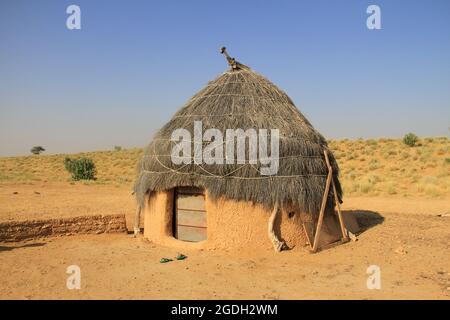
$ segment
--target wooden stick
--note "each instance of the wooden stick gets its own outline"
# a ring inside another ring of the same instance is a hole
[[[308,231],[305,225],[305,223],[302,223],[304,232],[306,236],[308,243],[311,249],[313,248],[312,242],[309,236]]]
[[[320,233],[324,215],[327,200],[331,182],[332,174],[332,170],[329,170],[328,172],[325,189],[321,205],[321,207],[316,230],[314,242],[312,250],[312,252],[316,252],[317,250],[320,237]],[[324,149],[325,159],[327,159],[327,151],[325,150]]]
[[[337,193],[335,184],[333,176],[332,179],[331,183],[332,185],[335,202],[338,214],[339,221],[343,238],[342,240],[344,241],[348,241],[349,240],[345,226],[340,208],[339,199]],[[332,172],[332,168],[330,164],[327,152],[325,152],[325,158],[326,162],[329,172]]]
[[[345,225],[340,208],[339,200],[337,194],[335,184],[333,178],[332,183],[334,196],[339,220],[342,233],[343,237],[343,241],[347,241],[349,240],[347,231],[345,227]]]
[[[140,224],[141,206],[139,205],[137,205],[135,216],[134,229],[134,234],[135,238],[139,233],[140,235]]]
[[[269,219],[268,226],[268,235],[273,245],[274,249],[276,252],[280,252],[285,247],[285,243],[284,242],[279,240],[275,233],[274,228],[274,223],[276,218],[278,214],[278,202],[276,202],[273,210]]]
[[[237,67],[237,63],[234,58],[231,58],[227,52],[226,49],[226,47],[221,47],[220,52],[225,55],[226,58],[230,66],[234,69],[238,68]]]

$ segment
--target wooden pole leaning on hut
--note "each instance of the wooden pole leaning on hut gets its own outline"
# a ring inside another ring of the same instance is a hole
[[[342,234],[342,242],[348,242],[348,237],[339,204],[339,200],[338,198],[334,181],[332,168],[329,161],[328,154],[326,150],[324,150],[324,155],[326,164],[328,169],[328,173],[323,197],[316,230],[314,238],[314,242],[312,246],[312,253],[317,252],[320,238],[320,234],[327,202],[328,196],[330,189],[330,185],[332,185],[335,203],[337,208],[338,216],[339,221]]]
[[[340,202],[337,194],[336,187],[334,182],[334,178],[332,178],[332,183],[334,197],[339,221],[341,229],[342,235],[342,241],[345,242],[349,241],[348,232],[345,227],[345,225],[340,208]],[[325,150],[327,165],[330,171],[332,170],[331,166],[330,166],[328,158]]]

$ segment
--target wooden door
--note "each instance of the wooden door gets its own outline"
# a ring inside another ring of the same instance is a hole
[[[207,224],[205,205],[205,197],[202,189],[190,187],[181,187],[175,189],[174,222],[174,237],[180,240],[194,242],[198,242],[206,239],[207,235]]]

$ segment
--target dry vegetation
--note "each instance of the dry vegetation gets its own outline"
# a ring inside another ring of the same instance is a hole
[[[411,147],[406,146],[401,139],[355,140],[333,140],[329,143],[338,161],[341,171],[341,180],[344,191],[344,196],[365,196],[422,197],[436,199],[450,199],[450,140],[445,137],[419,139],[418,145]],[[66,182],[71,180],[70,175],[64,168],[63,162],[66,155],[41,155],[37,156],[15,157],[0,158],[0,184],[18,183],[51,182]],[[142,153],[143,149],[130,149],[126,150],[94,152],[77,154],[72,157],[89,157],[93,159],[97,167],[97,180],[77,183],[92,184],[104,184],[131,188],[135,177],[136,164]]]
[[[21,183],[46,182],[64,182],[71,181],[71,177],[64,167],[64,159],[68,156],[62,153],[57,155],[47,155],[16,157],[8,157],[0,158],[0,183]],[[129,149],[117,151],[103,151],[73,154],[70,158],[87,157],[93,159],[97,168],[97,179],[94,181],[85,181],[80,183],[89,184],[129,185],[131,186],[134,180],[136,171],[136,165],[142,154],[143,149]]]
[[[341,180],[345,195],[356,196],[366,195],[371,196],[399,196],[403,197],[416,196],[431,198],[448,198],[450,194],[450,140],[444,137],[421,139],[417,146],[413,147],[407,146],[399,139],[358,140],[354,141],[347,140],[331,141],[330,145],[339,163],[341,170]]]

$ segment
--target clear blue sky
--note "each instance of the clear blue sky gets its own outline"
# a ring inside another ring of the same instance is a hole
[[[265,76],[287,92],[302,112],[326,138],[399,137],[410,131],[422,136],[448,135],[450,123],[450,1],[349,1],[197,1],[154,1],[48,0],[36,1],[2,0],[0,4],[0,155],[27,155],[32,145],[43,145],[49,153],[60,153],[110,149],[115,145],[126,147],[144,147],[159,127],[198,90],[228,67],[218,51],[221,45],[226,45],[231,55]],[[382,30],[367,30],[366,25],[366,7],[374,3],[381,7]],[[66,25],[66,7],[74,3],[81,7],[81,30],[67,30]]]

